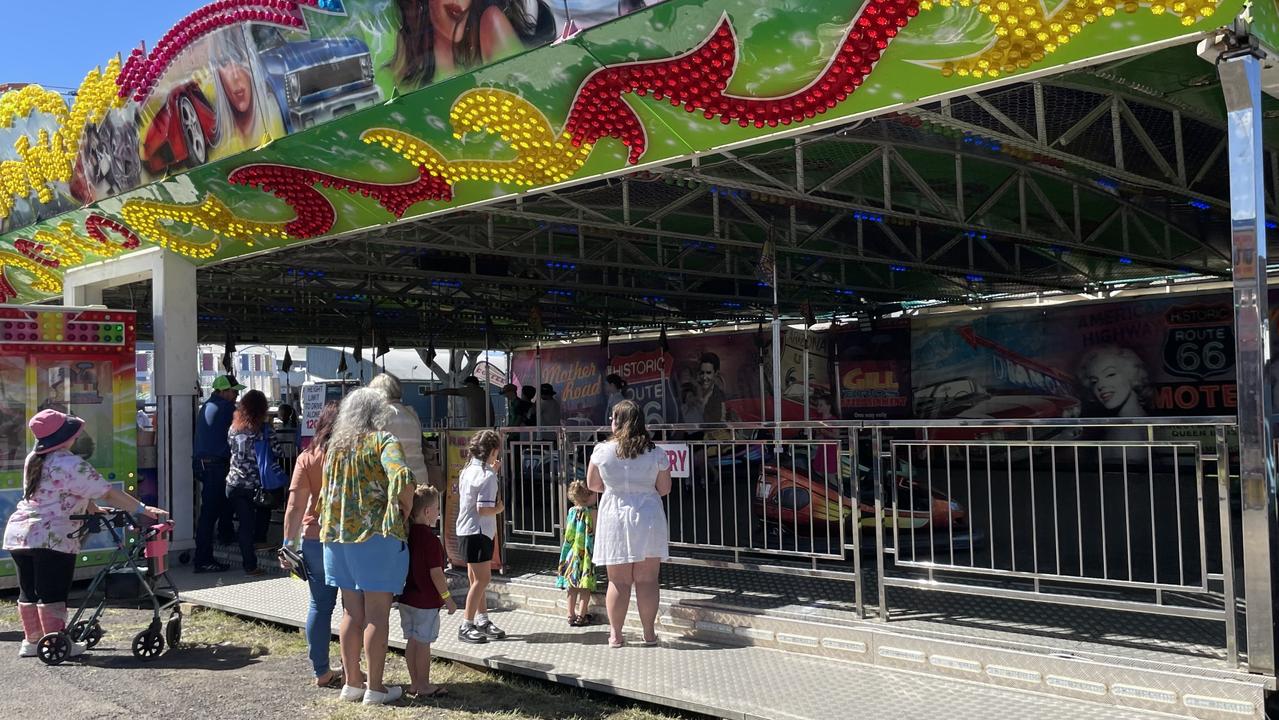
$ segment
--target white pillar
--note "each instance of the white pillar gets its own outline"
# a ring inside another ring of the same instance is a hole
[[[70,305],[101,304],[103,289],[148,280],[152,281],[152,320],[155,348],[154,393],[157,400],[157,458],[159,501],[161,506],[170,511],[176,522],[172,547],[176,550],[192,547],[194,542],[196,492],[191,460],[196,396],[199,385],[197,367],[197,312],[196,267],[179,256],[159,248],[152,248],[121,257],[72,269],[64,276],[64,302]]]
[[[174,540],[179,549],[194,543],[196,490],[192,469],[194,419],[199,382],[197,368],[197,302],[195,266],[171,253],[165,253],[158,263],[153,275],[152,309],[155,349],[155,391],[159,432],[157,436],[160,501],[177,519]]]
[[[95,286],[79,286],[75,287],[64,284],[64,294],[63,305],[70,307],[85,307],[103,305],[103,288]]]

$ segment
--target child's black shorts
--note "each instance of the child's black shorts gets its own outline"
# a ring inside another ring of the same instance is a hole
[[[482,534],[463,535],[459,539],[459,549],[468,564],[489,562],[493,559],[494,551],[494,539]]]

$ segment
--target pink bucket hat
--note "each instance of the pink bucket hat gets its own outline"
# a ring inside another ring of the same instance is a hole
[[[37,454],[46,454],[61,448],[70,446],[83,430],[84,422],[80,419],[49,408],[38,413],[28,422],[28,426],[38,441],[33,451]]]

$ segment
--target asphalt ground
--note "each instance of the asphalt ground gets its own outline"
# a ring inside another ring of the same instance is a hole
[[[369,708],[337,701],[337,691],[313,686],[304,638],[296,630],[244,620],[206,609],[185,615],[182,644],[149,662],[134,658],[129,647],[135,634],[150,623],[151,611],[109,608],[103,618],[104,639],[87,655],[50,667],[35,658],[16,657],[21,635],[13,597],[0,598],[0,672],[11,691],[0,694],[0,718],[66,720],[143,717],[222,720],[406,718],[536,720],[571,718],[607,720],[663,720],[677,717],[652,709],[546,683],[507,676],[440,661],[433,665],[432,680],[449,688],[451,697],[429,703]],[[388,658],[388,683],[408,683],[403,656],[393,651]]]

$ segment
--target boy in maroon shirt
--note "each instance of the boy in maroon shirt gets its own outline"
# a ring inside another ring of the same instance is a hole
[[[432,486],[418,486],[414,495],[408,541],[410,557],[409,568],[404,590],[399,599],[399,611],[403,633],[407,642],[406,656],[411,682],[407,692],[422,698],[439,698],[448,694],[444,688],[430,684],[430,644],[438,637],[440,622],[440,607],[447,607],[448,613],[453,614],[458,607],[451,597],[444,571],[445,563],[445,551],[435,529],[440,513],[439,493]]]

